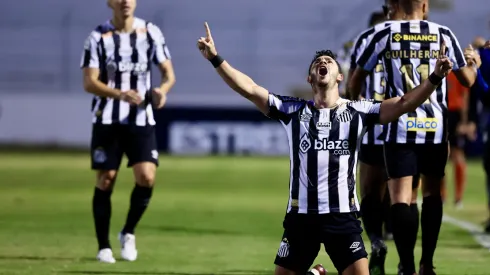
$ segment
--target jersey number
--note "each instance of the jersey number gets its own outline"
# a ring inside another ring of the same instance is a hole
[[[400,72],[401,72],[404,79],[405,86],[404,88],[405,92],[408,92],[414,89],[415,87],[414,81],[413,66],[412,64],[405,64],[400,67]],[[429,64],[420,64],[416,69],[420,76],[420,83],[421,83],[426,80],[429,76]],[[430,98],[423,103],[426,104],[430,104]]]
[[[385,99],[384,88],[386,84],[386,82],[384,76],[381,76],[380,82],[380,86],[383,87],[383,93],[381,94],[375,91],[373,91],[374,93],[374,100],[378,101],[382,101]],[[384,68],[382,64],[377,64],[375,68],[375,73],[379,73],[384,72]]]

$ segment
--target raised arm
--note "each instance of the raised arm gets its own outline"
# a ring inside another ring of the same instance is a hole
[[[448,43],[449,43],[450,47],[448,47],[447,55],[453,64],[452,70],[459,81],[464,87],[470,88],[474,83],[476,79],[477,75],[477,69],[476,60],[470,59],[467,57],[470,55],[475,55],[475,51],[470,44],[463,52],[458,41],[453,33],[450,29],[446,28],[440,28],[441,38]]]
[[[443,55],[445,51],[445,44],[443,43],[441,47],[441,54],[436,63],[436,66],[434,72],[418,86],[411,91],[405,94],[401,97],[395,97],[382,102],[380,108],[380,123],[385,124],[393,121],[397,119],[402,115],[408,112],[412,112],[430,97],[430,96],[441,83],[444,78],[449,74],[453,65],[447,56]]]
[[[226,61],[224,60],[218,55],[213,38],[212,38],[210,29],[206,21],[205,25],[206,33],[206,37],[202,37],[198,40],[197,45],[203,56],[212,63],[218,73],[228,86],[242,96],[255,104],[261,112],[267,115],[269,112],[269,103],[268,105],[269,92],[264,88],[255,83],[250,77],[234,68]]]

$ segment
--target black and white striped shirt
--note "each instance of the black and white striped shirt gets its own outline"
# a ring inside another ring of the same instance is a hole
[[[453,71],[467,65],[458,41],[450,29],[435,23],[423,20],[412,20],[410,21],[392,21],[390,25],[374,34],[365,50],[357,61],[358,65],[368,71],[372,71],[378,63],[379,58],[382,58],[384,65],[384,75],[386,79],[387,89],[386,98],[402,96],[417,86],[433,72],[443,39],[448,49],[446,53],[454,64]],[[447,142],[447,87],[445,79],[425,103],[418,107],[415,111],[401,116],[397,121],[387,125],[385,131],[385,142],[398,143],[427,144],[437,144]]]
[[[339,99],[337,107],[330,109],[316,109],[311,101],[306,101],[301,99],[270,94],[269,99],[270,112],[268,116],[281,122],[287,132],[290,149],[290,194],[287,211],[289,213],[302,213],[315,214],[355,212],[359,211],[359,203],[356,192],[356,168],[358,156],[358,146],[366,128],[379,122],[380,102],[364,100],[358,101],[350,101],[343,99]]]
[[[384,69],[382,60],[380,59],[373,72],[366,78],[361,95],[367,99],[373,99],[379,101],[383,101],[385,97],[385,93],[386,81],[383,73]],[[387,22],[380,23],[362,32],[356,39],[350,54],[350,69],[355,70],[357,66],[356,62],[358,58],[366,48],[368,42],[374,33],[390,25],[391,21],[385,21]],[[368,129],[362,140],[362,144],[371,145],[381,145],[384,143],[382,139],[383,125],[377,124],[372,128]]]
[[[81,68],[98,68],[100,72],[99,80],[111,87],[122,91],[137,90],[139,94],[144,100],[143,104],[139,106],[132,106],[128,103],[117,99],[94,96],[92,103],[93,124],[128,124],[140,126],[155,125],[151,96],[151,63],[159,64],[171,58],[162,33],[158,27],[151,23],[135,17],[133,25],[134,30],[130,33],[116,33],[114,26],[108,21],[98,26],[86,39],[81,60]]]

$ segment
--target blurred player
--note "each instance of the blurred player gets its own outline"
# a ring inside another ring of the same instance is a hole
[[[450,155],[453,165],[455,173],[455,194],[454,203],[457,208],[461,208],[464,189],[466,182],[466,162],[464,149],[466,132],[465,128],[468,122],[468,109],[469,89],[461,85],[453,71],[447,76],[448,106],[448,130],[450,149]],[[446,188],[445,181],[441,189],[443,201],[446,199]]]
[[[487,196],[488,218],[484,229],[486,233],[490,233],[490,138],[489,140],[490,132],[490,117],[488,114],[488,109],[490,106],[490,42],[478,41],[475,38],[475,43],[479,53],[478,56],[474,56],[476,62],[479,62],[479,67],[477,79],[471,90],[471,96],[469,112],[470,122],[469,129],[466,130],[470,138],[476,139],[476,128],[475,124],[477,120],[477,102],[478,100],[482,102],[486,110],[486,119],[483,132],[484,151],[483,158],[483,164],[486,176],[486,188]]]
[[[382,141],[378,138],[382,133],[382,125],[374,125],[373,128],[368,129],[363,138],[359,153],[360,169],[361,203],[361,212],[364,228],[371,242],[371,256],[369,260],[369,269],[371,275],[385,275],[384,265],[387,249],[382,239],[383,217],[383,206],[382,201],[386,187],[386,178],[384,164]],[[357,65],[356,61],[360,53],[364,50],[369,37],[375,32],[389,25],[390,21],[383,23],[386,18],[396,20],[396,5],[390,5],[394,0],[386,3],[386,12],[376,12],[371,15],[369,23],[370,28],[362,32],[355,40],[354,46],[351,51],[349,75],[351,76]],[[366,78],[361,96],[366,99],[373,99],[379,101],[384,100],[385,88],[385,80],[383,76],[383,65],[381,59],[375,70]],[[351,95],[353,100],[358,99],[358,95]]]
[[[423,178],[422,235],[422,258],[420,262],[420,274],[426,275],[435,274],[433,268],[433,257],[437,242],[442,220],[442,202],[440,190],[448,155],[446,120],[447,105],[445,91],[446,82],[444,80],[434,93],[414,111],[404,115],[397,121],[387,126],[384,148],[386,166],[389,179],[389,189],[392,202],[391,210],[392,216],[392,225],[395,242],[401,263],[399,274],[415,274],[414,253],[413,249],[416,239],[413,233],[416,229],[417,222],[409,207],[412,200],[413,175],[423,174]],[[428,13],[428,0],[399,0],[399,5],[406,21],[398,21],[374,34],[366,49],[357,61],[358,66],[349,84],[349,90],[360,90],[366,76],[376,68],[379,56],[383,57],[388,90],[386,98],[411,94],[413,88],[427,79],[434,68],[438,56],[445,53],[444,42],[448,45],[448,54],[454,66],[455,73],[465,86],[471,86],[476,78],[476,71],[472,64],[468,67],[458,42],[449,28],[424,20]]]
[[[331,51],[318,51],[309,66],[307,81],[312,86],[313,100],[307,101],[300,99],[272,94],[257,84],[249,77],[234,68],[217,53],[211,33],[206,22],[206,36],[199,39],[197,45],[203,56],[208,59],[228,86],[256,105],[258,109],[270,118],[278,121],[283,125],[290,142],[291,162],[290,194],[287,211],[283,225],[285,229],[275,262],[276,266],[275,275],[304,275],[317,256],[322,243],[339,273],[346,275],[369,275],[367,256],[361,235],[362,229],[358,220],[359,205],[356,193],[356,167],[358,150],[357,145],[365,129],[377,123],[385,123],[395,120],[404,113],[414,110],[428,98],[449,71],[452,65],[447,56],[438,60],[436,72],[428,79],[410,93],[402,97],[395,97],[382,103],[373,100],[351,101],[339,98],[338,84],[343,80],[339,65]]]
[[[111,195],[123,154],[128,157],[128,167],[132,167],[136,184],[131,195],[130,207],[125,224],[118,237],[122,247],[121,255],[124,260],[133,261],[137,259],[134,231],[137,224],[147,207],[152,194],[156,168],[158,164],[158,157],[153,108],[161,108],[166,100],[166,95],[174,84],[175,78],[169,53],[162,33],[159,28],[151,23],[135,17],[136,0],[109,0],[108,4],[114,13],[112,19],[98,26],[86,40],[81,65],[83,69],[84,87],[87,92],[94,94],[92,106],[93,124],[91,147],[92,169],[96,170],[96,186],[93,198],[93,213],[99,249],[97,259],[102,262],[115,263],[109,239],[109,229],[111,213]],[[152,62],[158,65],[162,76],[162,82],[160,87],[152,89],[150,71]]]

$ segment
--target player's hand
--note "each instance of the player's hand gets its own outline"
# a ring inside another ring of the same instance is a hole
[[[466,49],[465,47],[464,54],[465,58],[468,64],[468,65],[472,66],[475,65],[479,68],[481,65],[481,59],[479,53],[475,50],[474,49],[470,43]]]
[[[153,89],[152,90],[152,95],[153,105],[158,109],[162,108],[165,104],[167,99],[166,93],[162,92],[160,88],[155,88]]]
[[[466,125],[466,133],[465,133],[467,137],[470,141],[475,141],[477,138],[477,128],[475,123],[473,122],[471,122]]]
[[[468,131],[468,127],[467,127],[468,125],[463,123],[459,123],[456,128],[456,130],[457,134],[462,135],[466,135]]]
[[[444,41],[443,40],[440,50],[440,55],[436,62],[436,64],[434,72],[437,76],[442,77],[446,77],[450,72],[453,66],[453,64],[450,60],[445,54],[446,50],[446,45]]]
[[[483,47],[486,49],[490,49],[490,40],[486,41],[486,42]]]
[[[142,99],[138,92],[134,90],[128,90],[130,91],[123,92],[121,96],[120,100],[130,103],[132,105],[137,105],[141,104],[143,100]]]
[[[206,33],[206,37],[202,37],[198,39],[197,46],[201,53],[204,57],[205,58],[209,60],[216,56],[217,55],[217,51],[211,33],[209,26],[207,22],[205,22],[204,25]]]

